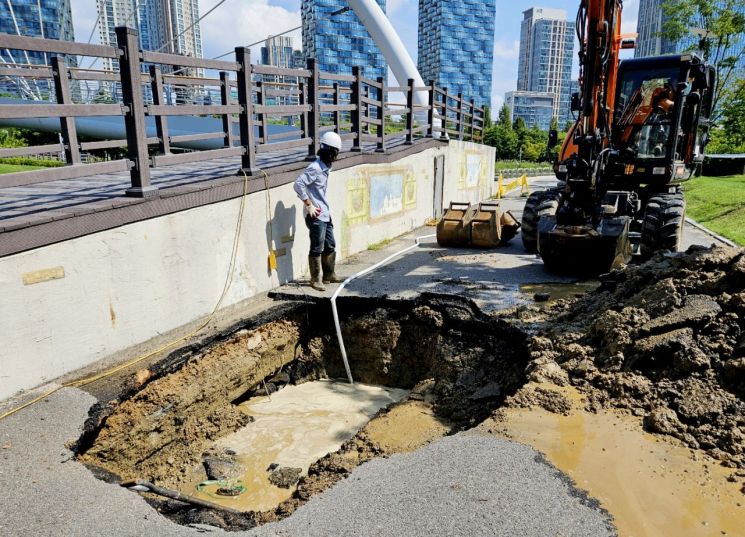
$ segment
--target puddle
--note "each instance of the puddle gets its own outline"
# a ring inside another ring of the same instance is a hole
[[[531,302],[535,295],[550,295],[548,301],[554,301],[562,299],[573,298],[583,295],[596,290],[601,283],[596,280],[591,280],[572,283],[552,283],[530,284],[523,284],[519,286],[520,292],[528,296]]]
[[[238,496],[226,497],[215,494],[218,484],[203,487],[201,492],[194,492],[198,483],[193,483],[188,492],[208,501],[244,511],[263,511],[272,509],[291,496],[296,487],[280,488],[269,482],[268,467],[274,463],[281,467],[302,469],[302,475],[306,475],[310,465],[328,453],[335,452],[345,441],[350,439],[381,409],[403,398],[408,392],[404,390],[324,380],[286,387],[268,396],[256,396],[238,406],[240,410],[254,419],[250,424],[217,442],[217,447],[233,450],[237,455],[237,462],[247,470],[241,480],[246,492]]]
[[[504,409],[505,421],[497,425],[498,432],[509,438],[528,444],[545,454],[552,463],[571,477],[577,485],[599,501],[612,514],[621,537],[656,537],[663,535],[682,537],[723,536],[742,536],[745,522],[745,498],[736,485],[725,480],[733,472],[708,459],[694,458],[691,450],[671,444],[643,431],[637,419],[606,412],[593,414],[581,410],[580,395],[573,389],[559,389],[573,403],[574,409],[569,416],[554,414],[541,409]]]

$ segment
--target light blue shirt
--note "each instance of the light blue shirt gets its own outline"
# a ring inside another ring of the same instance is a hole
[[[313,163],[309,165],[301,175],[296,180],[294,184],[294,189],[301,200],[310,199],[312,204],[322,210],[318,219],[324,222],[329,222],[331,219],[329,205],[326,196],[330,168],[318,158]]]

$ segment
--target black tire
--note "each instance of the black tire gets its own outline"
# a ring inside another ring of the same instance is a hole
[[[649,199],[645,209],[642,227],[641,244],[641,254],[643,258],[649,258],[658,250],[668,250],[672,252],[678,252],[682,247],[683,228],[685,219],[686,204],[682,194],[661,194],[653,196]]]
[[[538,222],[542,216],[555,214],[558,208],[560,193],[558,190],[552,189],[544,191],[537,191],[530,194],[524,208],[521,225],[521,234],[524,247],[528,252],[537,253],[537,234]]]

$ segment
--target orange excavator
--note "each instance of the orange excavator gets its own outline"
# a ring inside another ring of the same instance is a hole
[[[620,50],[633,47],[633,38],[621,35],[622,0],[581,0],[576,26],[580,47],[580,91],[572,96],[572,110],[578,117],[567,135],[554,168],[560,187],[531,194],[526,203],[522,221],[523,243],[527,250],[539,253],[549,271],[577,274],[598,274],[628,264],[634,255],[647,257],[659,250],[677,251],[681,246],[686,204],[680,186],[699,169],[708,137],[709,121],[716,71],[695,53],[619,60]]]

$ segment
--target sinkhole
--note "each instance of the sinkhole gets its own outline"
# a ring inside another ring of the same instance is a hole
[[[286,517],[311,497],[322,492],[370,459],[414,450],[438,438],[472,427],[484,420],[524,383],[524,372],[528,359],[525,332],[496,315],[483,314],[470,300],[451,296],[425,295],[414,301],[349,298],[338,301],[342,330],[355,384],[348,385],[328,303],[285,303],[209,338],[204,343],[179,349],[146,370],[138,372],[114,400],[95,404],[75,448],[77,457],[98,476],[114,484],[132,482],[147,483],[173,494],[171,499],[150,490],[142,494],[159,512],[177,522],[210,524],[237,531]]]

